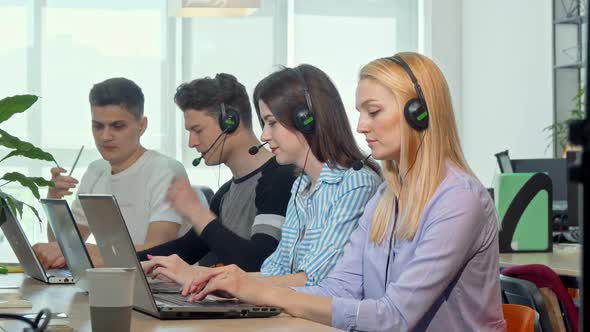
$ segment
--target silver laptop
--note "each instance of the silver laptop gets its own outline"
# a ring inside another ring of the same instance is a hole
[[[194,303],[189,303],[180,294],[158,293],[150,291],[149,285],[136,254],[132,241],[115,197],[111,195],[85,195],[80,194],[79,198],[91,230],[95,237],[106,267],[135,267],[138,272],[136,276],[134,294],[134,309],[160,319],[181,319],[244,318],[248,317],[257,318],[274,316],[280,314],[280,309],[276,307],[264,307],[242,303],[235,300],[224,300],[216,301],[208,299]]]
[[[48,218],[48,222],[54,234],[67,263],[67,265],[73,276],[77,286],[88,292],[88,282],[86,278],[86,269],[94,267],[92,261],[85,244],[79,231],[72,213],[67,201],[60,199],[41,199],[41,203]],[[177,284],[149,278],[148,281],[153,292],[170,293],[179,293],[180,289]]]
[[[1,203],[3,207],[1,212],[6,216],[5,220],[0,226],[11,247],[23,268],[26,274],[34,278],[49,284],[70,284],[74,283],[74,279],[68,269],[55,269],[45,270],[35,254],[19,222],[17,221],[12,212],[7,206],[5,200]]]
[[[49,224],[64,256],[68,267],[72,274],[76,285],[83,290],[88,291],[88,283],[86,277],[86,269],[93,267],[91,259],[77,226],[67,201],[60,199],[41,199],[41,203],[48,219]]]

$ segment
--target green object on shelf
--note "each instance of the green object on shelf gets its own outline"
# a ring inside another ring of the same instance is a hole
[[[496,194],[495,202],[498,215],[498,219],[501,223],[500,242],[500,252],[532,251],[552,251],[550,217],[551,183],[547,175],[535,173],[508,173],[497,176],[494,193]],[[547,190],[541,190],[530,181],[543,180],[544,178],[547,184]],[[508,209],[512,209],[512,213],[508,215]],[[522,210],[522,214],[514,213]]]

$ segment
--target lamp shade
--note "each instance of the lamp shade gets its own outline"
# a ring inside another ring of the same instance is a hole
[[[179,17],[239,17],[251,15],[253,13],[260,7],[260,0],[177,0],[175,1],[169,1],[169,15]]]

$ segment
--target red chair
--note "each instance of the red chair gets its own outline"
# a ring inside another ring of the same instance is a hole
[[[579,314],[567,290],[564,286],[559,277],[553,270],[546,266],[541,264],[529,264],[510,267],[502,270],[501,274],[515,278],[530,281],[538,288],[548,288],[556,295],[564,315],[563,322],[567,331],[578,332]],[[542,330],[547,330],[544,326]],[[540,320],[543,321],[543,316]]]

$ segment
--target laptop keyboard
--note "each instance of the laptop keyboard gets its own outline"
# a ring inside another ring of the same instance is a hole
[[[153,294],[154,298],[159,302],[163,302],[162,304],[166,305],[187,306],[195,306],[204,307],[219,306],[220,304],[218,301],[205,299],[204,300],[191,303],[187,301],[187,297],[183,297],[182,295],[178,294],[163,294],[157,293],[159,294]]]
[[[47,271],[47,275],[51,277],[56,277],[71,278],[72,276],[71,272],[69,270],[63,269],[53,269]]]

